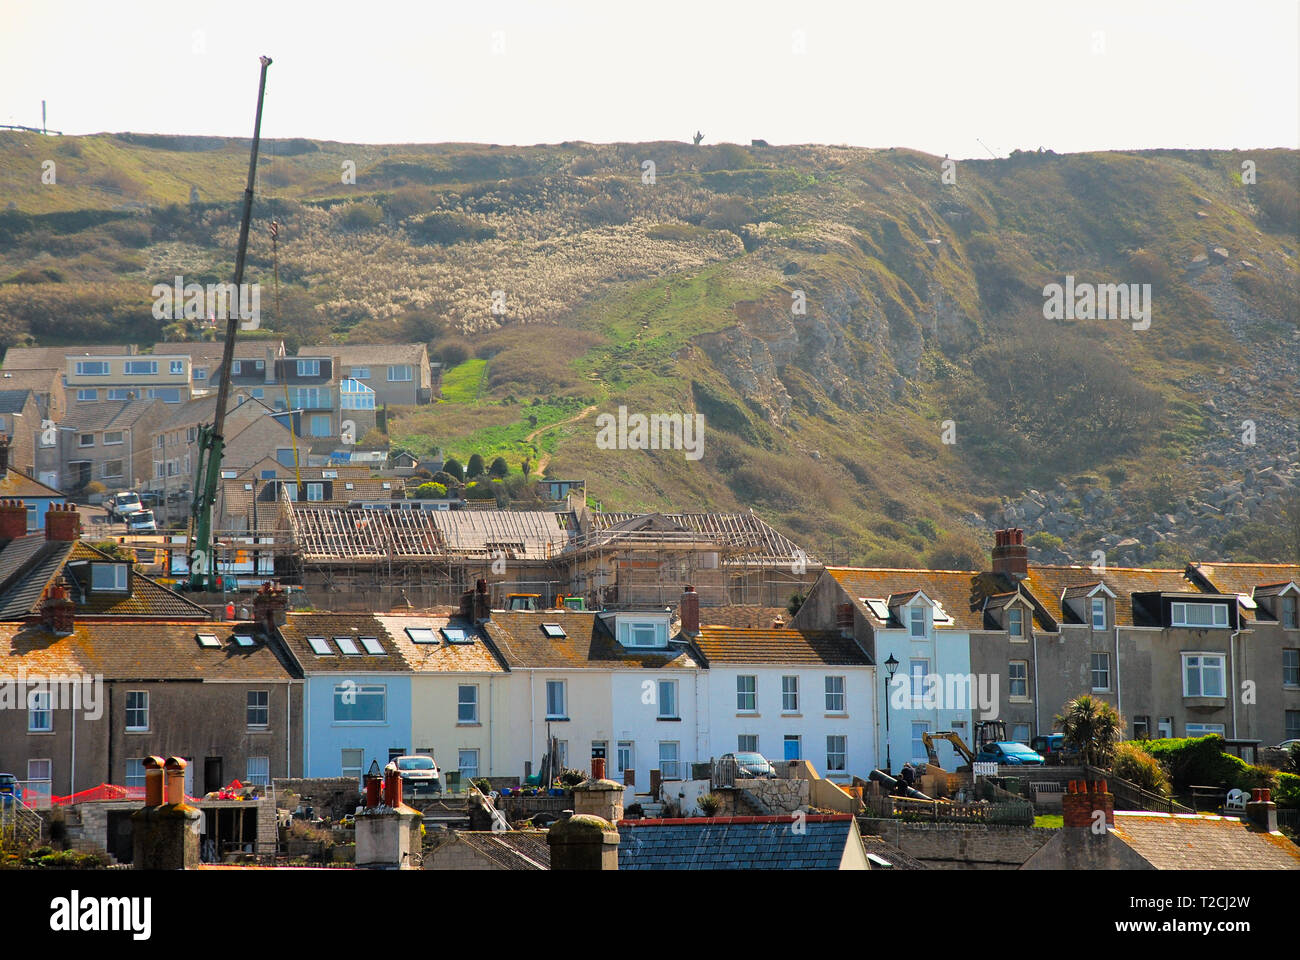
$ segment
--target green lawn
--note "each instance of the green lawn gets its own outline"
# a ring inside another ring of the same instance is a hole
[[[1063,828],[1063,815],[1036,815],[1034,821],[1034,827],[1045,828]]]
[[[441,395],[445,401],[463,403],[476,401],[487,364],[487,360],[475,358],[468,360],[446,372],[442,378]]]

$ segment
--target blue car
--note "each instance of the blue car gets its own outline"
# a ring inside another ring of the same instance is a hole
[[[991,762],[1003,765],[1044,765],[1045,761],[1043,756],[1021,743],[1005,741],[986,743],[975,758],[976,762]]]
[[[0,773],[0,804],[7,806],[12,805],[15,799],[21,804],[23,798],[23,790],[21,784],[13,774],[7,773]]]

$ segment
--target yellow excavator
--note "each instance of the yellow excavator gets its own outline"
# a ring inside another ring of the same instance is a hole
[[[970,765],[974,763],[974,754],[955,731],[939,731],[932,734],[926,731],[922,735],[922,739],[927,755],[929,764],[941,770],[942,768],[938,761],[937,755],[934,744],[934,740],[944,740],[950,742],[965,761],[966,767],[959,767],[957,772],[971,769]]]

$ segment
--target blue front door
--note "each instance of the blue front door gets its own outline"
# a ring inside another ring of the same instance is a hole
[[[784,759],[788,761],[801,759],[800,754],[800,738],[797,736],[787,736],[784,740]]]

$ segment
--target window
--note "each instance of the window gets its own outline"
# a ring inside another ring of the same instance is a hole
[[[360,638],[360,642],[366,654],[373,656],[385,656],[386,654],[382,645],[376,637],[364,636]]]
[[[181,402],[181,392],[179,388],[150,388],[146,390],[146,398],[151,399],[160,399],[167,403],[177,403]]]
[[[1104,597],[1093,597],[1091,600],[1091,624],[1093,630],[1102,630],[1106,629],[1106,605]]]
[[[306,484],[307,492],[307,500],[310,502],[318,502],[324,500],[324,484],[320,483],[309,483]]]
[[[205,633],[196,634],[197,641],[200,647],[205,648],[220,648],[221,642],[215,634]]]
[[[163,449],[165,446],[165,434],[160,433],[157,437],[156,441],[156,445],[159,449]]]
[[[845,697],[845,676],[826,676],[825,681],[825,708],[828,713],[844,713],[846,708]]]
[[[567,634],[561,625],[550,623],[542,623],[541,628],[545,636],[555,639],[567,637]]]
[[[340,408],[348,410],[374,410],[376,406],[376,395],[374,391],[365,385],[354,379],[347,379],[340,382]]]
[[[1186,736],[1189,738],[1195,738],[1213,735],[1223,736],[1225,732],[1225,725],[1221,724],[1187,723],[1186,726]]]
[[[1175,602],[1171,604],[1171,625],[1190,627],[1228,627],[1228,608],[1226,604],[1192,603]]]
[[[99,393],[97,389],[78,389],[76,396],[78,402],[97,402],[99,398]]]
[[[127,564],[102,563],[91,563],[91,585],[93,590],[114,591],[120,592],[128,590],[128,568]]]
[[[618,625],[620,643],[626,647],[665,647],[667,640],[667,627],[666,623],[650,621],[634,622],[624,621]]]
[[[186,434],[186,439],[188,443],[193,443],[197,440],[198,432],[198,427],[188,427]]]
[[[910,659],[909,670],[911,685],[911,696],[914,701],[920,701],[924,698],[926,678],[929,672],[929,660],[922,658]]]
[[[1225,656],[1221,654],[1183,654],[1184,680],[1184,697],[1210,697],[1221,698],[1225,696],[1224,672]]]
[[[1172,717],[1159,717],[1157,725],[1158,739],[1170,739],[1173,735],[1173,721]]]
[[[659,707],[659,719],[676,719],[678,715],[677,710],[677,680],[659,680],[658,685]]]
[[[1023,637],[1024,633],[1023,626],[1023,610],[1018,607],[1010,607],[1007,611],[1008,632],[1010,637],[1015,638]]]
[[[149,693],[145,691],[128,691],[126,695],[126,731],[147,731],[149,727]]]
[[[912,607],[909,612],[910,634],[913,637],[918,637],[922,638],[926,636],[926,616],[924,608],[920,607]]]
[[[616,770],[621,776],[625,771],[634,770],[634,741],[620,741],[617,743],[616,756]]]
[[[1026,743],[1030,740],[1030,725],[1027,723],[1014,723],[1010,725],[1011,740],[1019,742]]]
[[[1283,683],[1287,686],[1300,686],[1300,649],[1284,649],[1282,653],[1283,657]]]
[[[328,656],[333,655],[333,651],[324,637],[307,637],[308,643],[314,653],[319,656]]]
[[[333,638],[344,655],[351,656],[360,656],[360,651],[355,640],[349,636],[337,636]]]
[[[78,376],[104,376],[109,374],[109,363],[105,361],[77,361],[75,364],[75,374]]]
[[[93,447],[95,444],[94,433],[90,434],[78,434],[78,446],[83,448],[86,447]]]
[[[364,380],[370,378],[370,369],[366,366],[353,366],[350,370],[350,374],[353,379]]]
[[[412,369],[410,365],[389,365],[387,372],[387,380],[390,382],[407,382],[412,380]]]
[[[567,719],[565,697],[565,681],[546,681],[546,715],[548,719]]]
[[[475,778],[479,775],[479,749],[460,749],[458,753],[458,766],[462,782]]]
[[[334,686],[334,722],[384,722],[386,718],[386,686],[381,684],[357,684],[351,680]]]
[[[833,774],[837,772],[842,773],[846,771],[846,737],[842,735],[828,735],[826,739],[827,747],[826,768],[828,772]]]
[[[106,399],[111,402],[114,401],[127,401],[133,399],[132,392],[126,388],[108,388],[106,395]]]
[[[1279,618],[1284,629],[1297,629],[1300,625],[1300,599],[1293,595],[1289,595],[1280,598],[1280,608],[1281,614]]]
[[[782,711],[786,713],[796,713],[799,709],[799,676],[782,676]]]
[[[248,727],[265,728],[269,723],[269,691],[247,691],[247,723]]]
[[[802,760],[801,735],[785,735],[783,739],[783,759],[788,760]]]
[[[326,437],[330,436],[332,432],[331,423],[331,417],[327,414],[315,414],[311,416],[310,429],[310,434],[314,437]]]
[[[454,644],[468,644],[473,642],[468,630],[464,628],[447,626],[447,627],[440,628],[440,632],[445,640],[449,643]]]
[[[143,758],[129,758],[126,760],[125,783],[126,788],[144,788],[146,784],[146,774]]]
[[[408,636],[413,643],[436,643],[437,639],[432,628],[413,628],[406,628],[406,632]]]
[[[737,677],[737,712],[756,712],[756,677],[752,675],[742,675]]]
[[[51,695],[49,691],[33,691],[28,694],[28,732],[53,732],[51,701]]]
[[[245,782],[265,786],[270,786],[270,768],[269,757],[263,756],[249,756],[247,763],[247,773]]]
[[[310,360],[296,360],[296,372],[299,377],[320,375],[320,359],[314,359]]]
[[[192,379],[198,381],[207,379],[207,372],[205,368],[196,368],[192,368]],[[176,373],[181,371],[172,371]],[[236,374],[239,374],[236,369]]]
[[[1110,661],[1108,653],[1092,653],[1091,658],[1091,683],[1093,691],[1105,691],[1110,689]]]
[[[1014,660],[1008,663],[1009,694],[1012,699],[1027,700],[1028,696],[1027,682],[1028,666],[1028,661]]]
[[[471,724],[479,722],[478,707],[478,685],[458,685],[458,709],[457,722]]]
[[[26,528],[29,533],[39,529],[39,519],[37,511],[37,504],[29,502],[26,506]]]
[[[102,476],[105,478],[119,478],[123,476],[123,462],[121,459],[104,461],[102,465]]]
[[[1284,739],[1295,739],[1300,738],[1300,710],[1285,710],[1285,716]]]
[[[675,741],[659,741],[659,768],[662,779],[680,779],[679,756],[679,744]]]
[[[341,754],[341,776],[361,780],[364,761],[364,751],[360,749],[342,749]]]
[[[740,734],[737,739],[737,752],[741,752],[758,753],[758,736],[751,734]]]
[[[177,359],[168,360],[169,368],[169,375],[182,375],[184,372],[184,361]]]
[[[248,648],[255,645],[255,640],[251,634],[243,633],[235,633],[234,638],[235,644],[239,647],[244,648]]]
[[[1150,739],[1150,719],[1149,715],[1140,715],[1133,718],[1133,738],[1140,740]]]
[[[929,731],[929,723],[925,721],[913,721],[911,725],[911,752],[913,762],[926,762],[928,758],[922,735]]]
[[[105,445],[119,445],[123,443],[124,439],[124,435],[123,431],[105,431],[103,434],[102,443]]]
[[[141,375],[148,376],[156,375],[158,370],[158,362],[153,360],[129,360],[124,362],[124,371],[127,376]]]

